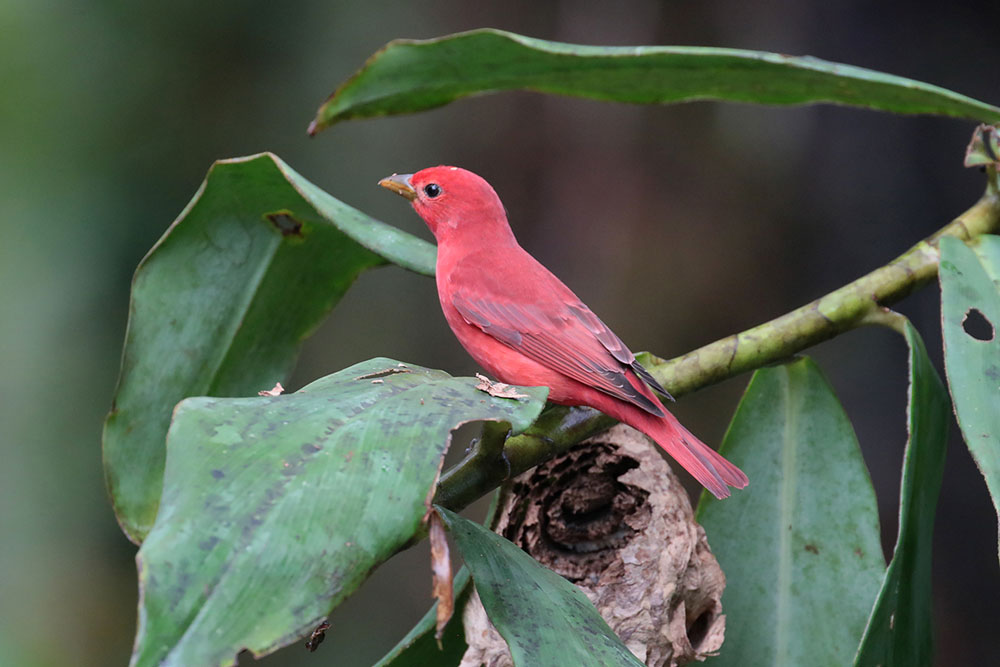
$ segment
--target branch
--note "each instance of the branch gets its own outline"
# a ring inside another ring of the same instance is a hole
[[[727,337],[669,361],[650,355],[642,361],[658,381],[675,397],[787,358],[807,348],[862,325],[884,323],[886,306],[896,302],[935,279],[939,260],[938,243],[943,236],[953,236],[966,241],[983,234],[1000,231],[1000,186],[995,165],[986,166],[988,182],[984,196],[962,215],[888,264],[804,306],[744,332]],[[532,427],[523,434],[508,439],[504,448],[505,460],[480,456],[476,446],[466,458],[442,476],[434,502],[456,510],[462,508],[511,477],[523,472],[613,425],[615,421],[593,409],[550,405]]]

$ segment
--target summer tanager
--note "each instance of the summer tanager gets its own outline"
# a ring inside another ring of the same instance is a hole
[[[441,166],[383,179],[379,184],[407,198],[438,241],[436,280],[440,302],[447,322],[462,345],[479,364],[502,382],[527,386],[548,386],[550,401],[566,405],[587,405],[647,434],[718,498],[730,496],[729,486],[744,488],[749,480],[743,472],[690,433],[664,407],[650,388],[670,396],[637,360],[631,351],[575,294],[517,243],[507,220],[505,209],[492,187],[477,174],[455,167]]]

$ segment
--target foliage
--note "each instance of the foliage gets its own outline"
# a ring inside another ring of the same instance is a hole
[[[375,54],[356,75],[343,84],[319,110],[310,131],[317,132],[337,121],[422,110],[442,105],[468,95],[518,89],[628,103],[659,104],[705,99],[784,105],[830,102],[903,113],[933,113],[992,122],[1000,121],[1000,108],[913,80],[813,58],[743,50],[696,47],[596,47],[546,41],[502,31],[483,29],[424,41],[396,40]]]
[[[1000,412],[1000,339],[996,334],[1000,322],[1000,236],[983,236],[969,246],[949,240],[942,244],[941,273],[942,313],[945,360],[950,388],[955,404],[958,421],[973,457],[984,476],[996,508],[1000,495]]]
[[[508,644],[516,664],[559,667],[568,664],[642,665],[621,642],[582,592],[568,581],[542,566],[506,539],[477,524],[443,508],[438,507],[466,560],[484,607],[490,619]]]
[[[848,664],[873,604],[885,566],[880,547],[877,505],[853,430],[831,387],[811,360],[804,358],[776,367],[761,369],[753,375],[720,449],[753,479],[752,492],[734,495],[733,504],[701,498],[698,518],[711,538],[713,550],[728,578],[723,602],[728,618],[771,618],[765,628],[737,622],[727,628],[726,649],[713,663],[724,665],[757,664]]]
[[[424,273],[433,273],[434,250],[429,244],[369,218],[313,186],[276,157],[267,154],[217,162],[187,208],[141,262],[134,276],[129,322],[121,374],[113,406],[105,424],[104,455],[109,486],[123,530],[139,543],[150,530],[160,497],[165,453],[164,442],[173,406],[183,398],[196,395],[239,396],[269,388],[291,371],[301,342],[330,311],[362,270],[390,261]]]
[[[216,163],[192,201],[136,270],[119,384],[104,433],[105,471],[119,523],[139,549],[141,606],[133,664],[232,664],[239,649],[265,653],[303,638],[381,562],[423,535],[433,497],[461,552],[487,612],[511,648],[516,664],[556,664],[572,653],[574,665],[635,661],[579,592],[498,536],[452,513],[512,474],[528,468],[610,423],[587,408],[544,407],[545,388],[518,388],[521,398],[494,397],[480,390],[476,381],[389,359],[373,359],[315,381],[291,395],[255,395],[287,377],[301,341],[325,318],[361,271],[391,263],[425,275],[433,274],[434,248],[337,201],[269,153]],[[880,665],[931,664],[930,547],[950,411],[947,394],[914,327],[884,306],[934,279],[940,246],[944,355],[959,425],[997,504],[1000,384],[1000,239],[987,234],[1000,228],[995,130],[981,125],[966,160],[987,172],[987,193],[965,215],[891,264],[789,315],[674,360],[645,357],[653,373],[676,395],[782,359],[785,364],[756,371],[730,426],[722,449],[751,475],[752,486],[725,502],[703,497],[698,513],[730,581],[725,598],[730,630],[717,664],[755,662]],[[341,120],[424,110],[473,94],[519,89],[649,105],[707,99],[768,104],[838,103],[902,113],[929,113],[997,122],[1000,109],[927,84],[839,64],[767,53],[687,47],[608,48],[558,44],[489,29],[420,42],[395,41],[377,54],[320,108],[311,132]],[[787,357],[853,327],[873,323],[889,325],[903,334],[910,353],[909,440],[903,463],[898,542],[888,568],[881,558],[873,491],[848,418],[814,362]],[[463,645],[458,617],[445,628],[445,653],[435,653],[430,614],[381,664],[455,664]],[[484,431],[504,446],[505,457],[471,457],[437,481],[453,428],[476,419],[510,424]]]
[[[475,378],[453,378],[442,372],[375,358],[322,378],[292,394],[254,398],[189,398],[177,405],[167,439],[168,456],[158,520],[139,551],[141,604],[136,664],[180,664],[221,663],[245,647],[259,655],[307,633],[319,624],[333,606],[352,592],[373,568],[417,534],[426,511],[427,490],[433,487],[453,428],[470,420],[501,420],[517,433],[529,426],[543,408],[547,388],[526,388],[520,399],[497,399],[479,390]]]

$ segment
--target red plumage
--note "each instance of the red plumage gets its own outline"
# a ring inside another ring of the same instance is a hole
[[[549,399],[563,405],[588,405],[649,435],[717,498],[730,496],[729,486],[743,488],[749,482],[745,474],[694,436],[667,411],[649,385],[666,394],[623,343],[570,289],[517,244],[508,223],[505,211],[492,186],[474,173],[454,167],[433,167],[413,174],[385,178],[380,184],[408,198],[438,240],[436,275],[439,297],[446,320],[462,345],[481,366],[504,383],[550,387]]]

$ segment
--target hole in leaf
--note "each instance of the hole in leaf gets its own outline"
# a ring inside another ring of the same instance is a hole
[[[971,308],[966,313],[962,321],[962,326],[965,333],[977,340],[987,342],[993,340],[995,333],[993,324],[985,317],[981,311],[975,308]]]
[[[265,216],[280,232],[284,236],[302,236],[301,232],[302,222],[296,219],[288,212],[284,211],[270,213]]]

